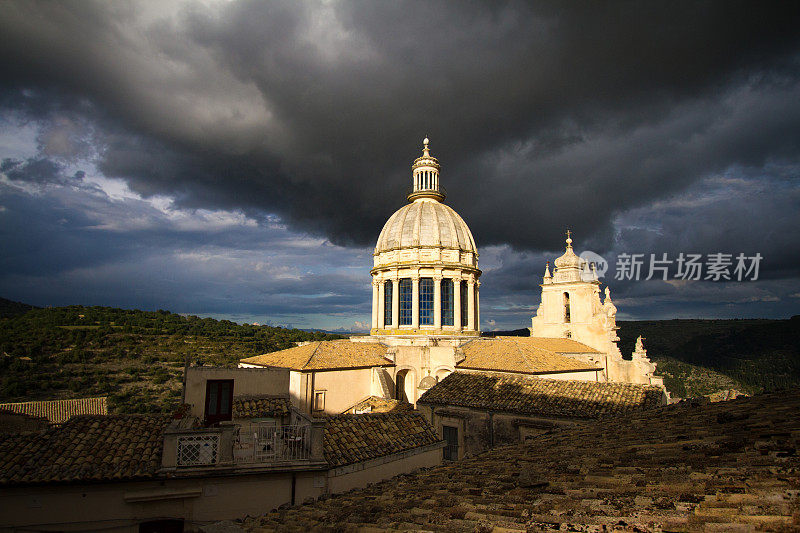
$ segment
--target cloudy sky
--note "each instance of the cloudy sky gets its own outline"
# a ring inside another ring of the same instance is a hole
[[[562,254],[565,229],[573,230],[577,251],[591,250],[609,260],[608,281],[622,318],[723,317],[787,317],[800,309],[800,3],[722,2],[533,3],[220,1],[188,2],[24,2],[4,2],[0,22],[0,296],[39,305],[83,304],[155,309],[298,327],[359,329],[369,321],[371,252],[384,221],[405,202],[412,163],[426,134],[440,163],[449,202],[471,227],[480,251],[482,329],[524,327],[536,309],[544,263]],[[651,254],[673,260],[681,254],[732,254],[731,281],[675,279],[673,263],[667,280],[614,280],[619,254],[644,254],[643,278]],[[761,254],[758,279],[735,280],[735,256]]]

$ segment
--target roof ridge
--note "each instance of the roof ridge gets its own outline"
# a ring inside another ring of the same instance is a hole
[[[316,341],[317,345],[309,357],[305,364],[302,365],[301,369],[305,369],[309,364],[319,349],[323,341]]]
[[[525,347],[521,346],[516,337],[508,339],[514,343],[522,359],[525,366],[530,373],[535,373],[535,368],[534,366],[528,357],[528,353]]]

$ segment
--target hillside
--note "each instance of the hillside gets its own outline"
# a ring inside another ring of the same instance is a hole
[[[727,388],[736,388],[749,392],[772,391],[800,385],[800,315],[786,320],[765,320],[759,319],[737,320],[681,320],[619,322],[620,351],[627,356],[631,353],[637,336],[642,335],[649,355],[658,365],[658,374],[663,375],[668,389],[677,396],[699,396]]]
[[[116,412],[169,412],[175,408],[180,398],[182,373],[186,358],[191,362],[222,366],[234,366],[241,358],[290,347],[299,341],[341,338],[336,335],[266,326],[241,325],[228,321],[179,315],[165,311],[149,312],[101,307],[70,306],[44,309],[30,308],[24,312],[0,317],[0,402],[109,395],[112,410]]]
[[[28,311],[35,308],[34,306],[10,300],[4,298],[0,298],[0,318],[7,317],[11,317],[26,313]]]

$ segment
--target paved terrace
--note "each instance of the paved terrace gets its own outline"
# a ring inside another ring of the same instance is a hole
[[[372,532],[402,530],[471,531],[762,531],[800,531],[800,458],[797,453],[800,441],[800,390],[711,404],[683,403],[623,418],[612,418],[542,435],[523,446],[506,446],[460,462],[447,464],[300,507],[280,510],[245,522],[243,527],[252,531],[355,531]]]

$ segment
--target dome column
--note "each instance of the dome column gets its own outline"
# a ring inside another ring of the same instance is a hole
[[[470,278],[468,282],[468,300],[467,304],[468,314],[468,322],[467,329],[472,331],[476,331],[476,326],[475,321],[476,317],[475,306],[475,282],[474,278]]]
[[[384,279],[379,281],[378,304],[378,328],[385,328],[385,283]]]
[[[419,292],[420,278],[418,273],[412,279],[412,328],[415,330],[419,329]]]
[[[461,299],[461,286],[462,280],[459,278],[453,278],[454,296],[454,329],[459,332],[462,328],[461,319],[461,308],[462,304]]]
[[[476,280],[475,285],[475,290],[476,310],[475,308],[476,314],[476,329],[480,329],[480,296],[479,289],[481,282]]]
[[[392,281],[393,286],[392,289],[392,322],[391,326],[393,330],[397,330],[399,327],[399,280],[396,276]]]
[[[372,328],[377,330],[378,326],[378,297],[379,291],[378,286],[378,282],[377,278],[373,278],[372,284],[373,290],[372,315]]]
[[[441,330],[442,328],[441,297],[441,285],[442,277],[439,271],[434,277],[434,325],[436,330]]]

